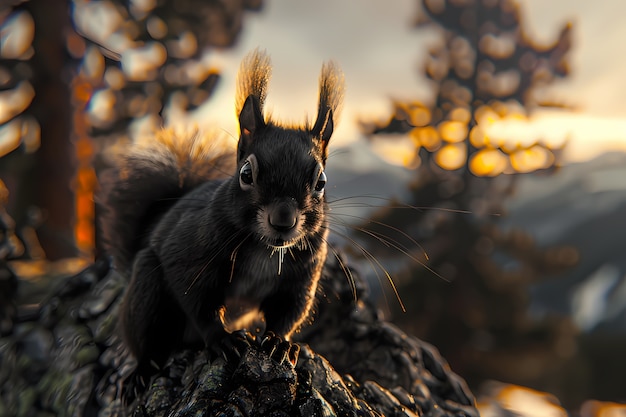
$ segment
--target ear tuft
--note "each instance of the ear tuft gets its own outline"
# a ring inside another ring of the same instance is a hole
[[[242,60],[237,77],[236,112],[238,116],[242,113],[244,105],[250,95],[257,96],[259,108],[263,111],[264,104],[267,93],[267,89],[271,75],[271,64],[269,56],[265,51],[260,51],[258,48],[251,52]]]
[[[343,73],[334,61],[325,62],[320,75],[319,86],[319,106],[318,119],[321,114],[325,114],[327,108],[332,110],[334,124],[337,126],[342,107],[345,89],[345,79]]]

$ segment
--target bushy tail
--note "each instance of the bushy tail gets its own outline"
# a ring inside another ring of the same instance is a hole
[[[189,134],[164,129],[153,137],[139,140],[116,154],[116,167],[104,171],[100,177],[100,190],[97,203],[101,206],[102,210],[100,226],[105,250],[113,256],[116,267],[123,271],[130,271],[134,255],[147,243],[151,229],[161,216],[166,211],[181,197],[192,189],[209,180],[229,177],[233,175],[235,165],[234,146],[218,135],[202,135],[197,132]]]

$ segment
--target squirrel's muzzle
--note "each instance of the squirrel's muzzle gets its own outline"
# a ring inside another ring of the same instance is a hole
[[[297,208],[293,202],[283,202],[275,205],[270,209],[268,211],[268,220],[271,227],[276,231],[280,233],[286,233],[296,227],[298,219],[298,212]]]

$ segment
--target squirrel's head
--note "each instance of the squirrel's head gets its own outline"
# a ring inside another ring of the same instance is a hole
[[[263,107],[270,70],[269,57],[255,50],[243,62],[239,74],[238,108],[240,128],[240,136],[237,149],[238,167],[238,197],[240,203],[248,208],[245,215],[257,219],[253,224],[254,232],[272,248],[282,248],[294,246],[305,247],[308,239],[324,229],[326,206],[324,195],[326,180],[324,170],[328,152],[328,145],[337,121],[343,93],[343,75],[333,63],[323,65],[320,82],[318,113],[313,126],[288,127],[282,126],[263,116]]]

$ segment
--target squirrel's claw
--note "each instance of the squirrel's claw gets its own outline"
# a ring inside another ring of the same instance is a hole
[[[291,364],[295,367],[297,363],[300,351],[300,347],[299,345],[295,343],[291,343],[287,355],[289,360]]]
[[[246,350],[250,347],[253,340],[252,336],[244,330],[239,330],[225,336],[218,343],[211,346],[212,353],[218,356],[222,356],[225,361],[237,361],[241,359]]]
[[[287,359],[293,367],[296,365],[300,349],[299,345],[284,340],[279,336],[269,330],[260,341],[260,346],[264,352],[278,364],[283,364]]]

